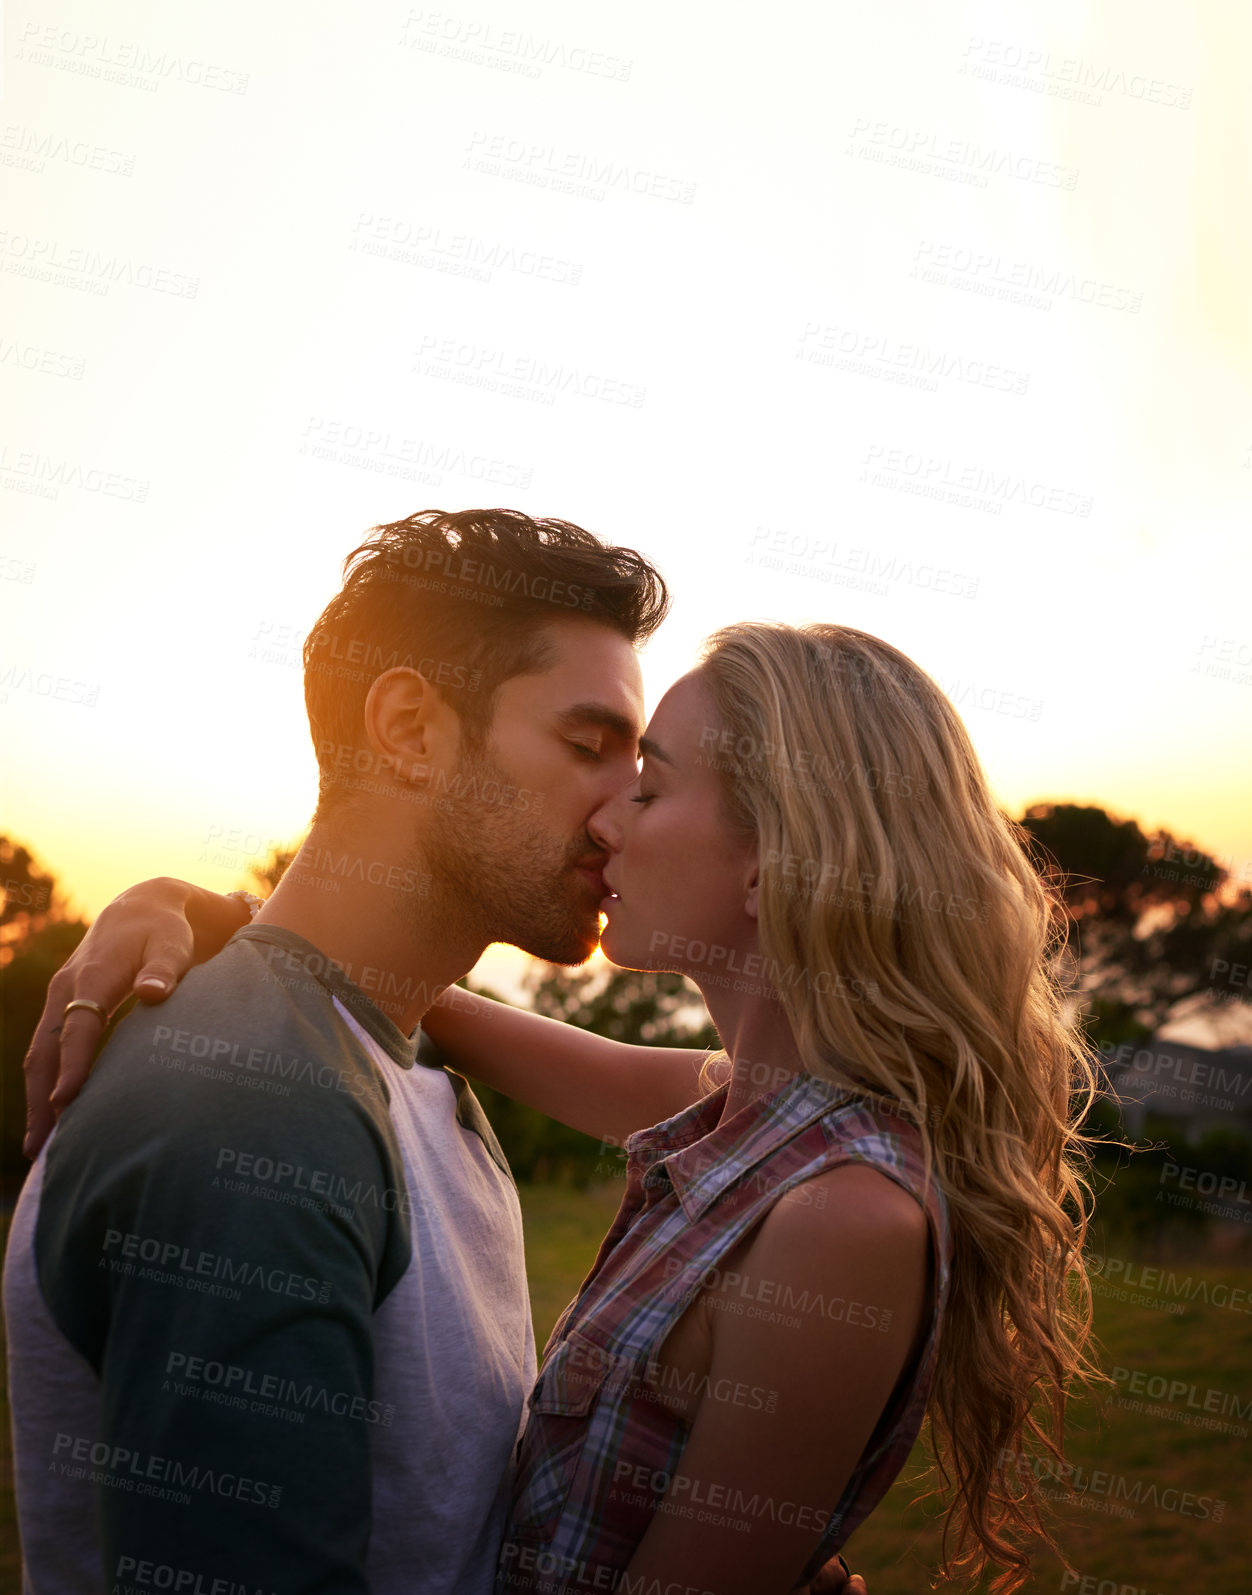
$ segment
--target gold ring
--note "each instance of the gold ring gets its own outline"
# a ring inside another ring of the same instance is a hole
[[[88,999],[75,999],[68,1003],[63,1011],[63,1020],[72,1010],[81,1009],[89,1010],[99,1015],[103,1023],[107,1024],[109,1017],[107,1009],[98,1002]]]

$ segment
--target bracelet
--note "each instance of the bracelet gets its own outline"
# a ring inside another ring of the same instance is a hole
[[[254,921],[258,913],[264,906],[264,900],[254,894],[241,890],[237,890],[224,894],[228,898],[239,900],[248,908],[249,916],[249,922]]]

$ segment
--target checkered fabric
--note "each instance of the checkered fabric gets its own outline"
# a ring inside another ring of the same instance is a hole
[[[691,1425],[657,1401],[646,1376],[667,1335],[721,1262],[784,1194],[821,1172],[852,1161],[873,1165],[911,1192],[928,1213],[935,1265],[930,1330],[911,1374],[898,1385],[842,1495],[816,1517],[811,1573],[835,1553],[886,1492],[909,1455],[925,1413],[949,1283],[951,1244],[947,1204],[936,1183],[925,1189],[920,1135],[915,1124],[872,1107],[866,1098],[801,1074],[719,1123],[727,1086],[627,1142],[627,1186],[618,1214],[579,1293],[558,1321],[547,1346],[519,1450],[511,1519],[501,1555],[498,1592],[545,1591],[555,1595],[614,1588],[678,1469]],[[822,1304],[789,1302],[786,1286],[752,1310],[784,1323],[789,1309],[824,1310]]]

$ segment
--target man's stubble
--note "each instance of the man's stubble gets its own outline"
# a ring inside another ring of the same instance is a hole
[[[421,850],[421,866],[430,877],[432,894],[422,902],[421,914],[471,937],[514,945],[538,958],[555,963],[580,964],[590,956],[598,939],[598,914],[582,877],[573,871],[577,862],[600,851],[585,831],[568,841],[543,830],[533,808],[482,799],[483,791],[518,792],[517,783],[484,751],[469,747],[462,752],[453,778],[458,795],[437,806]]]

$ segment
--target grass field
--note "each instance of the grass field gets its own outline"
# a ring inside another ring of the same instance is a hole
[[[1252,1295],[1252,1267],[1195,1260],[1172,1264],[1174,1280],[1154,1280],[1122,1270],[1124,1301],[1104,1288],[1097,1300],[1097,1324],[1106,1369],[1118,1366],[1167,1385],[1165,1397],[1130,1396],[1145,1409],[1080,1407],[1070,1422],[1069,1460],[1087,1470],[1092,1485],[1082,1502],[1057,1506],[1055,1533],[1080,1580],[1066,1579],[1062,1565],[1052,1557],[1039,1557],[1030,1589],[1088,1595],[1245,1595],[1252,1589],[1252,1555],[1247,1536],[1249,1407],[1252,1397],[1252,1315],[1225,1304],[1235,1289]],[[620,1197],[617,1184],[581,1193],[554,1187],[528,1187],[522,1191],[536,1336],[540,1346],[588,1268]],[[920,1453],[868,1523],[858,1531],[844,1552],[851,1566],[866,1575],[872,1595],[916,1595],[927,1588],[938,1557],[939,1531],[924,1509],[910,1504],[918,1489],[908,1482]],[[21,1586],[13,1510],[6,1402],[0,1476],[0,1595],[16,1595]],[[1236,1432],[1200,1426],[1206,1401],[1213,1422]]]

